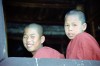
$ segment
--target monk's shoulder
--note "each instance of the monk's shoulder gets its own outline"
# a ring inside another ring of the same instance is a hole
[[[50,47],[45,46],[45,47],[42,48],[37,51],[42,52],[40,51],[48,53],[53,52],[58,52],[58,51]]]
[[[84,32],[82,33],[81,33],[78,35],[77,35],[75,39],[82,40],[82,41],[87,40],[94,40],[94,38],[92,37],[93,36],[88,33]]]

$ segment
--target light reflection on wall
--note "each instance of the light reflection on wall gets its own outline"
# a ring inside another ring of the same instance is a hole
[[[65,35],[64,28],[63,26],[53,25],[52,26],[42,25],[44,29],[44,34],[47,35]],[[7,32],[12,34],[16,34],[17,33],[22,34],[24,29],[24,27],[28,24],[14,24],[10,23],[8,24],[7,25]]]

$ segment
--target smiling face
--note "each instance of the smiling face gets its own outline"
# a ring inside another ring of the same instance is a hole
[[[65,27],[65,32],[68,38],[71,39],[76,38],[74,37],[80,33],[82,33],[86,28],[86,23],[83,23],[82,25],[81,19],[80,21],[79,16],[75,15],[67,15],[69,16],[65,17],[65,24],[64,29]]]
[[[44,36],[40,36],[36,28],[25,28],[23,38],[23,43],[25,47],[29,52],[33,52],[38,50],[41,46],[44,41]]]

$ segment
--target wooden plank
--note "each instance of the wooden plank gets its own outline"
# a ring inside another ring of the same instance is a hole
[[[2,4],[2,0],[0,0],[0,61],[1,61],[7,57],[7,48],[6,45],[7,47],[6,38],[5,28],[4,17],[3,8]]]
[[[50,59],[44,58],[44,59],[30,58],[23,58],[15,57],[11,57],[4,60],[4,61],[0,63],[0,66],[100,66],[100,61],[90,60],[78,60],[72,59],[74,60],[69,59],[71,60],[67,59]]]

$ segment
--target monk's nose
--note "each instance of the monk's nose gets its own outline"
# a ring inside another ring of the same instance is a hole
[[[73,27],[71,26],[69,26],[69,30],[72,31]]]

